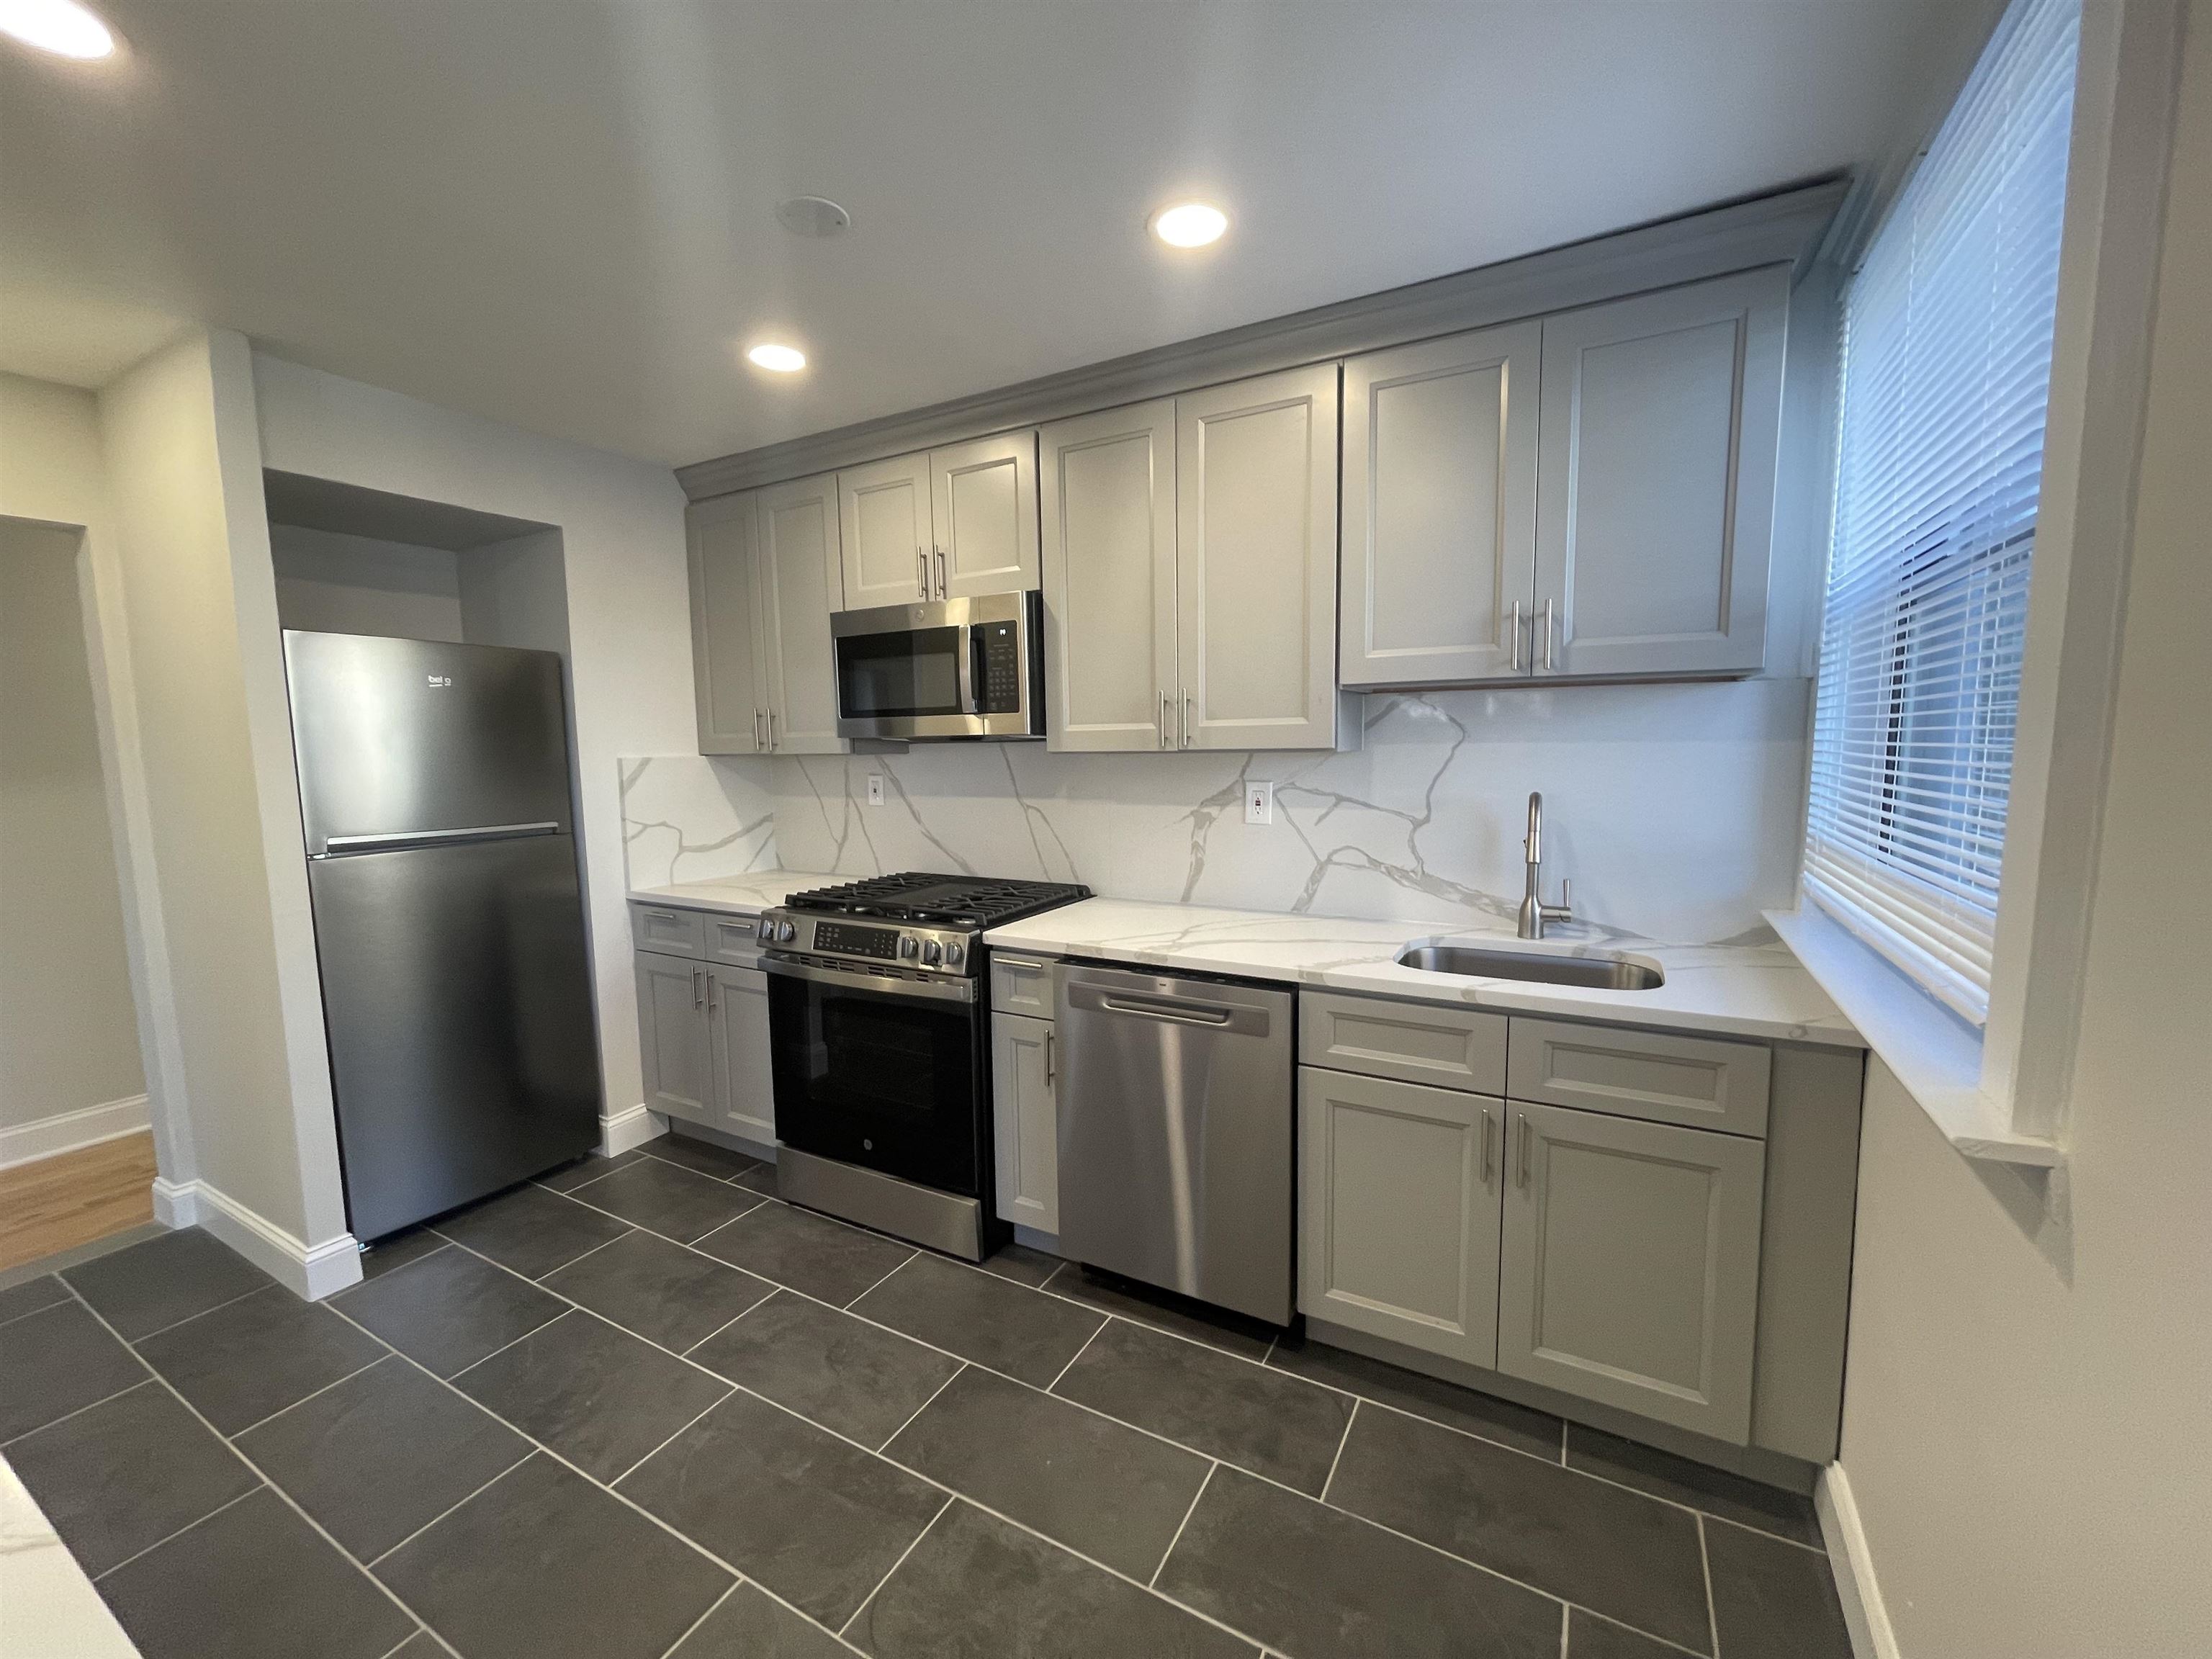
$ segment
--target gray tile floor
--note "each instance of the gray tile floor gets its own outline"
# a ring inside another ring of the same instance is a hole
[[[750,1159],[672,1137],[614,1160],[591,1159],[372,1252],[365,1281],[321,1305],[302,1304],[202,1232],[172,1233],[0,1291],[0,1447],[149,1659],[811,1659],[817,1656],[1496,1656],[1498,1659],[1849,1659],[1849,1645],[1808,1503],[1537,1412],[1141,1293],[1018,1248],[977,1270],[776,1202]]]

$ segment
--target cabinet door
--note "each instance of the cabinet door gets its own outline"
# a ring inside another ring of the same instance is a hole
[[[1037,431],[1033,428],[939,449],[929,454],[933,537],[933,571],[940,599],[969,597],[1040,586]]]
[[[843,606],[835,474],[764,488],[757,493],[758,562],[769,687],[768,708],[769,745],[776,753],[843,753],[848,745],[836,734],[836,699],[829,617]]]
[[[1048,747],[1060,750],[1143,750],[1176,745],[1176,577],[1175,403],[1164,399],[1054,423],[1042,432]]]
[[[1057,1127],[1054,1089],[1054,1024],[1049,1021],[999,1013],[993,1017],[994,1148],[997,1212],[1007,1221],[1052,1234],[1058,1233]]]
[[[1765,1154],[1763,1142],[1728,1134],[1520,1102],[1511,1103],[1510,1178],[1505,1194],[1497,1364],[1504,1372],[1741,1445],[1748,1442]]]
[[[938,597],[931,520],[930,457],[919,453],[841,471],[836,477],[837,509],[842,534],[843,608],[856,609],[916,602]]]
[[[760,618],[757,601],[755,562],[755,496],[749,493],[693,504],[687,510],[691,617],[699,750],[703,754],[757,753],[764,745],[765,679],[759,653]]]
[[[1755,672],[1762,664],[1788,297],[1787,271],[1778,265],[1544,319],[1534,628],[1531,650],[1538,675],[1706,673]]]
[[[1204,749],[1327,749],[1335,747],[1335,702],[1338,366],[1331,363],[1212,388],[1177,398],[1177,640],[1180,665],[1181,746]]]
[[[1352,358],[1345,367],[1340,675],[1345,686],[1404,685],[1495,678],[1525,672],[1524,635],[1534,584],[1540,324],[1529,321]]]
[[[635,957],[645,1102],[649,1109],[696,1121],[714,1122],[712,1066],[708,1048],[706,986],[708,969],[694,961],[640,951]]]
[[[770,1065],[767,975],[757,969],[715,964],[707,969],[714,1126],[763,1144],[775,1143],[775,1120]]]
[[[1493,1098],[1304,1066],[1300,1072],[1301,1261],[1300,1310],[1310,1316],[1487,1368],[1496,1358],[1503,1105]]]

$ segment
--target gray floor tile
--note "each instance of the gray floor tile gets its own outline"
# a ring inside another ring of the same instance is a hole
[[[539,1279],[629,1231],[626,1223],[527,1183],[471,1209],[437,1221],[437,1231],[501,1266],[530,1279]]]
[[[1051,1292],[1105,1312],[1212,1346],[1256,1361],[1267,1354],[1279,1334],[1273,1328],[1243,1316],[1111,1275],[1103,1275],[1070,1262],[1053,1277],[1048,1286]]]
[[[85,1572],[94,1577],[260,1485],[259,1478],[160,1383],[149,1379],[137,1387],[9,1444],[6,1458]]]
[[[885,1455],[1094,1559],[1144,1581],[1155,1571],[1208,1473],[1208,1461],[1067,1403],[972,1367],[960,1375],[885,1449]]]
[[[1570,1424],[1567,1428],[1567,1464],[1674,1501],[1816,1547],[1824,1543],[1811,1498],[1578,1425]]]
[[[542,1284],[652,1341],[680,1352],[694,1346],[775,1291],[770,1284],[646,1231],[638,1230],[545,1277]]]
[[[842,1626],[942,1506],[945,1494],[891,1465],[765,1401],[738,1392],[683,1433],[619,1485],[623,1493],[787,1601],[833,1628]]]
[[[582,1187],[572,1189],[568,1196],[683,1243],[690,1243],[763,1201],[761,1195],[736,1188],[718,1178],[646,1156]]]
[[[658,1659],[731,1585],[730,1575],[606,1492],[542,1454],[534,1455],[378,1564],[378,1574],[433,1629],[469,1659]]]
[[[1825,1554],[1719,1521],[1708,1521],[1705,1534],[1720,1651],[1728,1659],[1850,1659],[1852,1650],[1829,1560]]]
[[[1285,1337],[1267,1362],[1287,1371],[1540,1456],[1559,1457],[1564,1424],[1555,1416],[1324,1344]]]
[[[454,1377],[454,1383],[479,1403],[599,1480],[613,1482],[726,1393],[728,1386],[684,1362],[584,1312],[574,1311]]]
[[[762,1205],[696,1243],[696,1248],[755,1274],[842,1307],[916,1253],[909,1247],[781,1203]]]
[[[62,1275],[125,1340],[131,1341],[275,1282],[206,1232],[195,1227],[179,1230],[65,1270]]]
[[[361,1263],[363,1281],[376,1279],[440,1249],[451,1248],[447,1240],[428,1227],[419,1227],[386,1237],[362,1252]]]
[[[752,1170],[733,1178],[732,1184],[774,1197],[777,1191],[776,1165],[763,1162]]]
[[[536,1177],[537,1183],[556,1192],[566,1192],[625,1166],[644,1154],[634,1149],[608,1158],[593,1152],[561,1168]]]
[[[9,1325],[0,1340],[0,1442],[5,1442],[146,1380],[147,1371],[131,1352],[82,1307],[72,1300],[25,1316]]]
[[[1029,1659],[1226,1659],[1255,1654],[1253,1646],[1149,1593],[966,1504],[955,1502],[856,1619],[851,1635],[856,1644],[879,1659],[989,1659],[1016,1654]]]
[[[392,1357],[240,1436],[239,1448],[356,1558],[369,1563],[532,1452],[523,1437],[403,1359]]]
[[[70,1292],[56,1275],[46,1274],[0,1291],[0,1323],[70,1299]]]
[[[670,1656],[668,1659],[848,1659],[851,1651],[820,1628],[779,1603],[752,1583],[740,1583]]]
[[[1358,1413],[1327,1492],[1329,1502],[1552,1594],[1702,1653],[1711,1651],[1703,1566],[1693,1515],[1528,1455],[1389,1411],[1370,1407]]]
[[[331,1304],[440,1376],[450,1376],[568,1310],[562,1299],[459,1248],[448,1248],[332,1297]]]
[[[958,1370],[962,1362],[819,1303],[783,1291],[705,1342],[689,1356],[696,1362],[868,1447],[878,1446],[913,1416]]]
[[[139,1342],[138,1352],[222,1433],[233,1435],[374,1362],[387,1352],[384,1346],[326,1308],[301,1300],[283,1286],[275,1285]]]
[[[1568,1643],[1562,1659],[1679,1659],[1680,1650],[1576,1607],[1569,1611]]]
[[[264,1488],[112,1571],[100,1584],[100,1593],[145,1659],[380,1659],[408,1636],[414,1622],[276,1495]]]
[[[645,1144],[640,1150],[644,1155],[674,1164],[726,1181],[733,1181],[764,1166],[762,1160],[707,1141],[672,1131]]]
[[[390,1656],[388,1659],[449,1659],[448,1650],[440,1644],[435,1638],[426,1631],[419,1631]]]
[[[1157,1582],[1164,1593],[1301,1659],[1556,1659],[1560,1644],[1560,1603],[1241,1472],[1217,1468]]]
[[[1035,1288],[1040,1287],[1064,1265],[1062,1258],[1017,1243],[1009,1243],[980,1265],[986,1271]]]
[[[1019,1285],[932,1255],[920,1255],[851,1305],[853,1311],[1040,1388],[1048,1385],[1105,1322],[1103,1317]]]
[[[1115,1320],[1109,1322],[1053,1388],[1055,1394],[1319,1497],[1354,1407],[1351,1398],[1283,1373],[1181,1339]]]

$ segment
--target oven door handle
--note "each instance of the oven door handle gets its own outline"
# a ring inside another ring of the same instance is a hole
[[[972,1004],[975,1000],[975,984],[970,980],[927,981],[822,967],[810,963],[787,961],[765,955],[759,961],[759,969],[770,975],[900,997]]]

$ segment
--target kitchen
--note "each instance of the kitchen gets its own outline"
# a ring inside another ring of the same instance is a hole
[[[1372,281],[1250,288],[1239,309],[952,380],[943,341],[874,348],[885,385],[857,390],[831,301],[897,216],[786,190],[765,232],[802,285],[744,325],[743,409],[671,437],[589,398],[519,405],[220,321],[147,346],[34,310],[50,344],[119,359],[0,383],[9,518],[83,526],[79,574],[155,1176],[150,1224],[0,1274],[12,1397],[0,1453],[115,1652],[757,1652],[2179,1653],[2205,1626],[2175,1486],[2190,1451],[2126,1474],[2139,1517],[2060,1573],[1983,1437],[2060,1412],[2069,1504],[2110,1499],[2117,1427],[1989,1382],[2063,1295],[2100,1310],[2202,1291],[2202,1262],[2168,1244],[2112,1291],[2109,1116],[2124,1097],[2188,1169],[2172,1087],[2118,1085],[2107,913],[2201,901],[2194,866],[2137,859],[2187,797],[2125,798],[2148,706],[2131,698],[2140,605],[2187,615],[2165,356],[2189,362],[2203,30],[2187,9],[2020,1],[1958,14],[1829,165],[1796,168]],[[1285,233],[1227,173],[1192,196],[1163,190],[1110,258],[1200,287]],[[70,97],[120,97],[150,65],[206,76],[225,30],[119,6],[116,81],[72,83],[10,58],[49,143]],[[1912,321],[1969,303],[1992,377],[1972,411],[1943,400],[1944,341]],[[2191,1397],[2193,1359],[2110,1340],[2136,1414]],[[1897,550],[1905,500],[1971,501],[1954,564]],[[1976,191],[2004,203],[2008,241],[1917,262]],[[294,40],[303,64],[381,50],[338,16]],[[2130,995],[2137,1074],[2180,1053],[2145,1033],[2174,982]],[[1805,73],[1811,36],[1771,45],[1777,72]],[[1992,1327],[1972,1287],[2022,1281]]]

